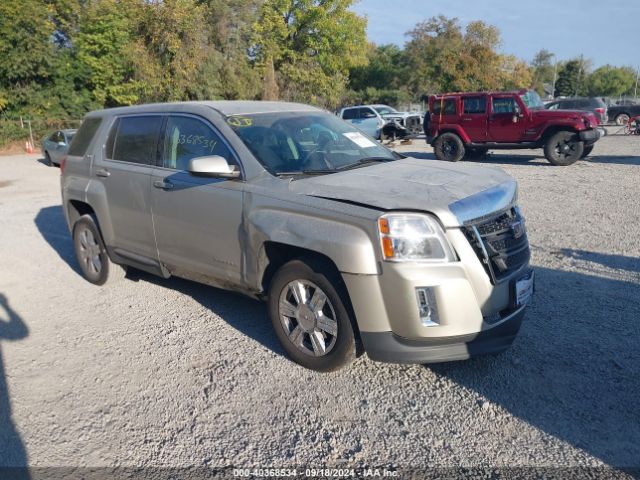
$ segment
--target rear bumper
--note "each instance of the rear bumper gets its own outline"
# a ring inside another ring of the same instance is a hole
[[[410,340],[396,335],[392,332],[379,332],[373,333],[361,332],[361,338],[366,352],[370,359],[382,362],[420,364],[435,363],[469,359],[474,356],[499,353],[509,348],[519,332],[525,313],[526,307],[522,307],[504,319],[501,323],[494,327],[475,334],[450,337],[443,337],[430,339]]]
[[[598,129],[593,129],[589,130],[585,130],[580,132],[580,140],[584,142],[588,146],[596,143],[602,136],[602,132]]]

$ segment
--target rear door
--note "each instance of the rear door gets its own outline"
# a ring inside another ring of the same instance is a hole
[[[151,212],[150,186],[151,176],[158,153],[159,140],[163,119],[161,115],[143,114],[117,117],[111,127],[103,155],[96,156],[92,170],[93,178],[103,186],[107,201],[109,217],[113,233],[113,245],[108,245],[119,255],[143,264],[157,265],[157,254]]]
[[[469,96],[462,98],[462,108],[461,123],[463,128],[473,143],[474,142],[482,143],[487,141],[487,96],[481,95]]]
[[[509,94],[505,95],[493,95],[491,98],[491,108],[489,118],[489,137],[491,141],[499,143],[514,143],[523,140],[526,127],[526,123],[525,119],[517,116],[518,110],[522,108],[517,101],[514,95]]]
[[[242,222],[243,181],[236,180],[196,177],[188,173],[189,161],[193,158],[215,155],[223,156],[230,164],[241,166],[221,134],[206,120],[196,116],[184,114],[173,114],[168,117],[164,131],[162,163],[154,169],[152,193],[153,217],[160,261],[169,267],[173,274],[190,278],[209,278],[225,284],[239,284],[241,279],[243,238]]]
[[[61,131],[56,131],[50,138],[49,146],[48,150],[51,158],[54,163],[60,164],[62,157],[66,155],[68,148],[66,144],[64,136]]]

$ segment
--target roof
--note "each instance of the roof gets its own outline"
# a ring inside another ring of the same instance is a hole
[[[207,106],[227,116],[233,115],[281,112],[318,112],[323,110],[312,106],[298,103],[267,101],[192,101],[190,102],[181,102],[165,103],[147,104],[125,107],[120,107],[98,111],[93,113],[98,115],[102,112],[107,112],[111,114],[115,114],[157,112],[165,111],[178,106],[183,107],[188,105]]]
[[[494,91],[472,92],[451,92],[432,95],[435,97],[458,96],[467,95],[497,95],[512,94],[517,95],[525,93],[529,90],[525,89],[520,89],[522,90],[504,91]]]

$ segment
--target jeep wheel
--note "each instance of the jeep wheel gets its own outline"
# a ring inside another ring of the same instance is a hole
[[[629,115],[625,113],[621,113],[615,117],[615,122],[618,126],[622,126],[627,125],[630,119]]]
[[[436,158],[443,161],[458,162],[465,156],[465,148],[464,144],[458,135],[451,133],[444,133],[435,140],[434,145],[434,151]]]
[[[49,153],[46,150],[45,152],[45,161],[47,166],[54,166],[54,163],[53,163]]]
[[[307,368],[323,372],[334,371],[350,363],[356,356],[355,338],[351,320],[339,291],[341,290],[336,274],[319,262],[304,262],[300,260],[295,260],[286,264],[277,271],[269,287],[268,309],[272,324],[280,343],[291,359]]]
[[[591,145],[584,148],[584,151],[581,158],[585,158],[591,154],[594,148],[594,145]]]
[[[566,131],[560,131],[550,137],[544,148],[544,153],[547,160],[552,164],[558,166],[568,166],[573,164],[581,158],[585,149],[584,144],[574,132]]]
[[[88,215],[84,215],[74,224],[73,231],[73,240],[76,257],[81,269],[81,271],[86,280],[96,285],[103,285],[108,281],[114,281],[125,276],[126,270],[121,266],[113,263],[110,260],[99,231],[92,216]]]

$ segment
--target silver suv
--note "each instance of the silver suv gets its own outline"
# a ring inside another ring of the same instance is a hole
[[[99,111],[87,114],[63,164],[61,183],[64,210],[82,272],[88,281],[99,285],[133,267],[167,278],[174,275],[266,300],[275,333],[291,358],[305,367],[321,371],[338,369],[365,351],[374,361],[425,363],[465,359],[473,355],[499,352],[509,347],[517,333],[534,289],[533,273],[529,266],[530,251],[523,218],[516,204],[516,181],[500,170],[408,159],[387,149],[328,112],[304,105],[274,102],[228,102],[222,101],[148,105]]]

